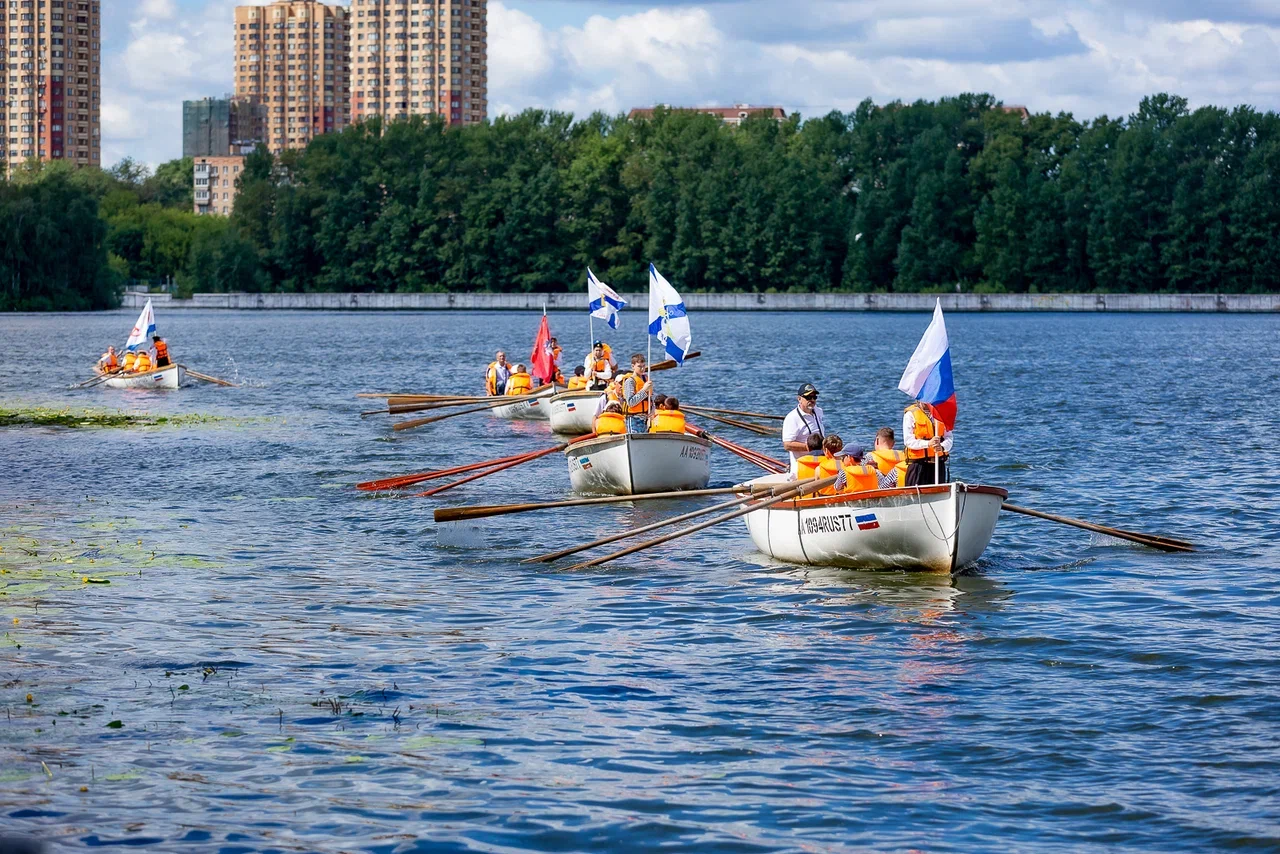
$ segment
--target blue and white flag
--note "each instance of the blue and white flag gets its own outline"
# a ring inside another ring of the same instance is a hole
[[[664,348],[665,353],[679,364],[683,364],[684,359],[691,347],[691,332],[683,299],[667,280],[650,263],[649,323],[649,334],[656,336]]]
[[[627,306],[627,302],[607,285],[599,281],[592,271],[588,268],[587,286],[588,290],[589,308],[592,317],[605,320],[612,329],[618,330],[618,312]]]
[[[151,299],[148,299],[128,338],[125,348],[127,352],[135,352],[141,348],[149,348],[150,339],[156,333],[156,328]]]

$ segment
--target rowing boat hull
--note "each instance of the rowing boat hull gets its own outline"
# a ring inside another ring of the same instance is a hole
[[[580,493],[623,495],[706,488],[710,478],[710,441],[701,438],[677,433],[608,435],[576,443],[565,451],[572,489]]]
[[[178,389],[185,378],[185,370],[180,366],[175,364],[143,373],[134,373],[108,377],[101,384],[111,388],[122,389]]]
[[[534,420],[547,421],[549,417],[549,410],[548,401],[554,393],[554,389],[550,387],[542,391],[527,396],[523,399],[515,402],[494,408],[491,414],[495,417],[510,420]]]
[[[573,436],[583,435],[592,432],[595,408],[602,392],[595,391],[576,390],[558,393],[549,399],[549,418],[553,432]]]
[[[991,540],[1007,490],[996,487],[952,483],[940,485],[884,490],[792,500],[751,512],[744,518],[755,547],[773,558],[792,563],[870,569],[906,569],[953,573],[979,560]],[[784,482],[787,475],[772,475],[753,482],[770,484]]]

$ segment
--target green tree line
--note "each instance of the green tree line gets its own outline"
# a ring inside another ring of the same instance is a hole
[[[935,101],[862,103],[855,111],[781,122],[755,116],[734,129],[700,112],[659,110],[650,120],[595,114],[583,119],[537,109],[463,129],[420,117],[383,125],[376,121],[315,138],[306,149],[273,156],[262,149],[247,158],[231,219],[190,214],[190,161],[173,161],[150,175],[127,163],[96,176],[34,168],[0,188],[0,306],[13,308],[75,295],[76,304],[98,305],[120,280],[173,277],[184,291],[528,291],[580,289],[586,265],[621,290],[644,289],[651,260],[680,288],[690,291],[748,291],[1253,292],[1280,291],[1280,116],[1248,107],[1190,109],[1185,99],[1169,95],[1146,97],[1132,116],[1081,121],[1069,115],[1006,109],[990,95],[964,95]],[[55,258],[24,248],[62,240]]]

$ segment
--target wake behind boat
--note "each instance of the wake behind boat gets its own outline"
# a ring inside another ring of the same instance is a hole
[[[574,492],[620,495],[700,489],[706,488],[710,478],[710,440],[685,434],[667,433],[631,433],[606,435],[576,443],[564,451],[568,464],[571,485]]]
[[[991,540],[1007,491],[1003,488],[954,482],[946,484],[796,498],[745,515],[747,530],[758,550],[785,562],[866,569],[913,569],[937,572],[955,572],[979,560]],[[788,474],[762,476],[749,483],[760,486],[786,483]]]

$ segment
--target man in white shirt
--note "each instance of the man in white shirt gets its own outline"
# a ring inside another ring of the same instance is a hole
[[[592,352],[588,354],[584,362],[585,376],[590,390],[602,390],[614,376],[617,367],[611,352],[606,350],[602,341],[594,341]]]
[[[953,444],[953,436],[936,416],[932,406],[919,400],[906,408],[903,424],[904,443],[908,459],[906,486],[915,486],[949,482],[948,460]]]
[[[782,441],[783,447],[790,455],[791,475],[795,476],[798,471],[798,459],[808,453],[807,439],[812,435],[825,436],[825,429],[822,409],[817,406],[818,390],[810,383],[804,383],[797,392],[797,406],[785,418],[783,426]]]

